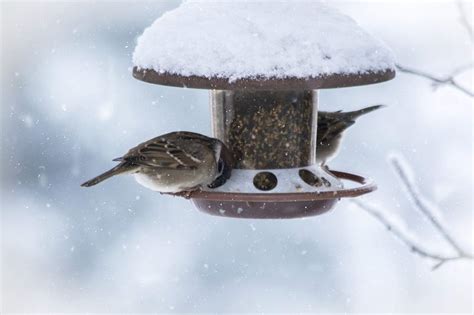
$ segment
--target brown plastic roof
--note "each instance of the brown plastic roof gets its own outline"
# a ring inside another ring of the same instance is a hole
[[[207,89],[230,90],[241,90],[245,89],[254,90],[305,90],[331,88],[346,87],[373,84],[387,81],[395,77],[396,72],[392,69],[376,72],[369,72],[358,74],[337,74],[306,78],[297,78],[293,77],[283,78],[248,78],[231,81],[227,78],[210,78],[198,76],[184,76],[167,73],[159,73],[150,69],[139,69],[135,66],[133,70],[133,75],[136,79],[150,83],[168,86]]]

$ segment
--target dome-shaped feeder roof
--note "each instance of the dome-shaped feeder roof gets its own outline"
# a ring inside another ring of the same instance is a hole
[[[367,33],[352,19],[336,10],[318,2],[220,2],[186,1],[178,8],[166,13],[155,21],[139,38],[133,55],[134,75],[137,79],[156,84],[212,89],[312,89],[351,86],[375,83],[389,80],[395,76],[394,60],[391,52],[385,45]]]

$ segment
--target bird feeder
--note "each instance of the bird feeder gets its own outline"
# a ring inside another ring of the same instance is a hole
[[[170,86],[205,89],[210,90],[212,136],[224,142],[232,152],[236,163],[230,179],[223,185],[214,189],[207,188],[191,193],[190,197],[198,209],[213,215],[243,218],[293,218],[320,214],[331,209],[340,198],[360,196],[377,189],[373,182],[361,176],[322,167],[316,162],[316,144],[319,89],[346,87],[378,83],[392,79],[395,75],[393,58],[389,50],[380,42],[365,32],[351,18],[318,2],[228,2],[224,3],[189,1],[155,21],[138,40],[133,59],[133,77],[146,82]],[[352,182],[350,189],[345,187],[345,181]]]

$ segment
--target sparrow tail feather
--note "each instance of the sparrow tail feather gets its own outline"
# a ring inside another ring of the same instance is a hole
[[[90,187],[95,185],[113,176],[128,172],[131,169],[125,163],[121,163],[113,168],[101,174],[82,184],[80,185],[83,187]]]
[[[383,107],[386,107],[386,105],[373,105],[375,106],[371,106],[358,110],[344,113],[344,114],[348,121],[349,120],[353,121],[359,117],[366,114]]]

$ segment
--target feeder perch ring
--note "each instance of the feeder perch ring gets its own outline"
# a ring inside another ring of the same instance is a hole
[[[298,218],[317,215],[329,211],[340,198],[348,198],[360,196],[371,192],[377,189],[376,184],[370,179],[357,175],[345,172],[330,170],[331,173],[341,180],[346,180],[360,184],[361,186],[350,188],[341,188],[329,191],[291,193],[235,193],[208,191],[195,191],[190,193],[189,197],[200,211],[213,215],[225,217],[246,218],[276,219],[281,218]]]

